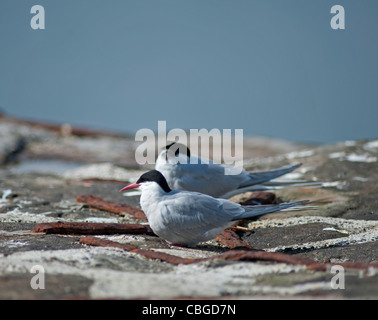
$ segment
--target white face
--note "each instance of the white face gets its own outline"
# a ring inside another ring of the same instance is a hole
[[[156,204],[157,199],[154,198],[159,197],[167,195],[167,194],[160,186],[157,182],[152,182],[148,181],[150,182],[145,182],[141,183],[139,188],[142,192],[141,193],[141,201],[143,202],[147,201],[149,202],[153,201],[150,199],[155,199],[153,202]]]
[[[144,190],[151,190],[157,188],[161,189],[158,183],[156,182],[151,181],[148,181],[140,183],[139,189],[143,191]]]

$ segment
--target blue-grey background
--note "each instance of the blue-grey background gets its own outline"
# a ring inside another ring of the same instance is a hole
[[[263,135],[307,142],[329,143],[347,139],[378,138],[378,0],[349,1],[279,0],[69,0],[0,0],[0,109],[9,115],[31,119],[70,123],[87,127],[132,133],[141,128],[157,129],[157,120],[166,120],[168,128],[244,129],[244,135]],[[334,30],[330,28],[331,8],[335,3],[345,7],[346,30]],[[46,30],[34,30],[30,27],[31,7],[36,4],[45,6]]]

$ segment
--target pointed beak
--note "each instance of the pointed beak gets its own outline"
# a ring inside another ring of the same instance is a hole
[[[140,184],[134,183],[132,184],[131,184],[127,186],[126,186],[119,191],[121,192],[127,190],[135,189],[136,188],[140,187]]]

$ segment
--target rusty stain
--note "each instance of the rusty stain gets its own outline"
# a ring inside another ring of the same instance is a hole
[[[102,210],[114,213],[121,215],[129,215],[135,218],[135,219],[147,221],[147,218],[142,210],[129,205],[123,203],[117,202],[108,201],[98,197],[91,195],[81,195],[77,197],[76,201],[87,205],[91,208],[99,209]]]
[[[65,124],[51,123],[38,121],[34,121],[20,118],[13,117],[6,115],[0,113],[0,120],[14,123],[16,124],[27,125],[34,128],[47,130],[50,131],[55,132],[63,136],[67,135],[72,135],[82,137],[96,137],[105,136],[117,138],[129,138],[131,137],[124,134],[106,131],[95,130],[83,128],[74,127],[70,125]]]
[[[81,243],[88,245],[95,246],[108,247],[112,247],[119,248],[124,250],[129,251],[137,249],[137,247],[128,244],[124,244],[117,242],[109,240],[91,236],[86,236],[88,237],[83,237],[78,241]]]
[[[242,205],[249,205],[268,204],[276,204],[282,202],[281,200],[277,198],[275,193],[263,191],[257,191],[255,192],[251,192],[248,197],[248,198],[240,202],[238,202]]]
[[[259,261],[274,262],[296,265],[300,265],[305,266],[308,270],[321,271],[327,271],[328,268],[336,264],[317,262],[313,260],[282,253],[275,253],[252,249],[246,250],[230,250],[224,253],[208,258],[183,258],[176,256],[151,250],[138,249],[137,247],[112,241],[89,236],[80,239],[80,243],[96,246],[115,247],[120,248],[129,252],[139,254],[149,259],[155,259],[175,265],[182,264],[189,264],[212,260],[242,261],[255,262]],[[378,268],[378,263],[371,263],[351,262],[349,263],[342,263],[336,265],[340,265],[347,269],[355,269],[367,271],[370,267]]]
[[[252,262],[257,261],[262,261],[283,263],[295,265],[304,265],[310,270],[325,271],[327,267],[325,263],[320,263],[310,259],[299,257],[287,254],[279,253],[268,252],[260,250],[230,250],[211,259],[219,259],[233,261],[248,261]]]
[[[232,229],[233,227],[226,229],[221,233],[217,236],[215,240],[220,242],[223,245],[231,249],[233,249],[241,247],[248,248],[252,248],[252,246],[248,243],[240,239],[239,235]]]
[[[52,223],[44,223],[38,224],[33,228],[32,232],[35,233],[58,234],[79,234],[77,235],[90,234],[92,235],[97,234],[141,234],[154,235],[154,234],[150,227],[142,225],[136,224],[103,223],[96,223],[74,222],[54,222]]]
[[[144,256],[146,258],[154,260],[159,260],[163,262],[167,262],[174,265],[185,264],[189,264],[197,262],[204,260],[202,259],[184,258],[164,253],[151,250],[140,249],[134,246],[127,244],[122,244],[114,241],[88,236],[89,237],[84,237],[80,239],[80,243],[95,246],[113,247],[120,248],[126,251]]]

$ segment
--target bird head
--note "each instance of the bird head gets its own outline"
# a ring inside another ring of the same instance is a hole
[[[167,182],[164,176],[157,170],[152,170],[147,172],[140,176],[136,183],[131,184],[121,189],[120,191],[124,191],[129,190],[136,188],[142,187],[144,185],[148,183],[157,183],[165,192],[169,192],[172,191],[169,187]]]
[[[173,142],[164,147],[165,151],[166,149],[165,156],[167,161],[169,157],[170,158],[177,157],[180,155],[186,155],[187,157],[191,157],[190,150],[187,146],[176,142]]]

